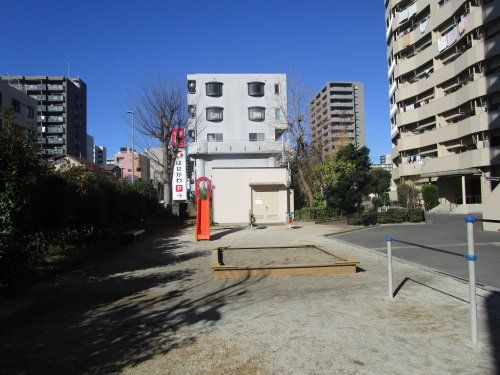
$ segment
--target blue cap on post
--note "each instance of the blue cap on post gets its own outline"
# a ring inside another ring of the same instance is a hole
[[[393,240],[392,236],[387,236],[386,239],[386,241],[392,241]]]
[[[473,216],[468,216],[465,218],[465,222],[469,223],[473,223],[476,222],[476,218]]]

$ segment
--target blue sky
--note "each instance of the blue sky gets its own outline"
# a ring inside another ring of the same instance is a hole
[[[384,6],[381,0],[367,0],[360,2],[329,0],[207,0],[171,1],[165,0],[133,1],[97,0],[75,1],[20,0],[3,3],[1,28],[4,34],[0,74],[25,75],[66,75],[68,61],[70,65],[70,76],[80,76],[88,85],[88,133],[94,136],[96,144],[108,146],[108,155],[112,155],[121,146],[129,143],[129,128],[125,115],[129,96],[138,90],[142,83],[156,73],[184,80],[186,74],[210,72],[229,73],[253,72],[294,74],[316,93],[327,81],[362,81],[365,87],[367,142],[373,160],[378,160],[379,155],[390,152],[386,55],[384,16]]]

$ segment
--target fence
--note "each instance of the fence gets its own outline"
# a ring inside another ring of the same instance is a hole
[[[344,217],[340,210],[330,209],[327,208],[323,209],[314,209],[304,208],[294,212],[294,221],[309,221],[320,222],[333,220],[340,219]]]
[[[467,246],[468,252],[462,256],[468,261],[469,284],[470,323],[471,327],[471,342],[473,346],[477,345],[478,336],[477,329],[477,311],[476,288],[476,281],[475,264],[477,257],[475,254],[474,237],[473,226],[476,221],[487,222],[500,223],[500,220],[477,219],[473,216],[469,216],[465,218],[467,235]],[[393,301],[394,295],[392,269],[392,242],[396,242],[410,244],[407,242],[395,239],[391,236],[386,236],[388,267],[388,283],[389,299]],[[432,249],[455,256],[458,254],[444,250]]]

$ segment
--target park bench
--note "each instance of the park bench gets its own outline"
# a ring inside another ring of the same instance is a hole
[[[132,243],[136,241],[136,239],[143,235],[145,233],[145,229],[137,229],[133,230],[130,230],[122,233],[122,237],[124,242],[132,242]]]

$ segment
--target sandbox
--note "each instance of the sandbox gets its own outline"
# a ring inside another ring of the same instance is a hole
[[[359,261],[351,259],[344,259],[317,245],[286,245],[282,246],[254,247],[220,247],[212,249],[212,269],[214,273],[214,279],[227,279],[251,276],[290,276],[324,274],[355,274]]]

